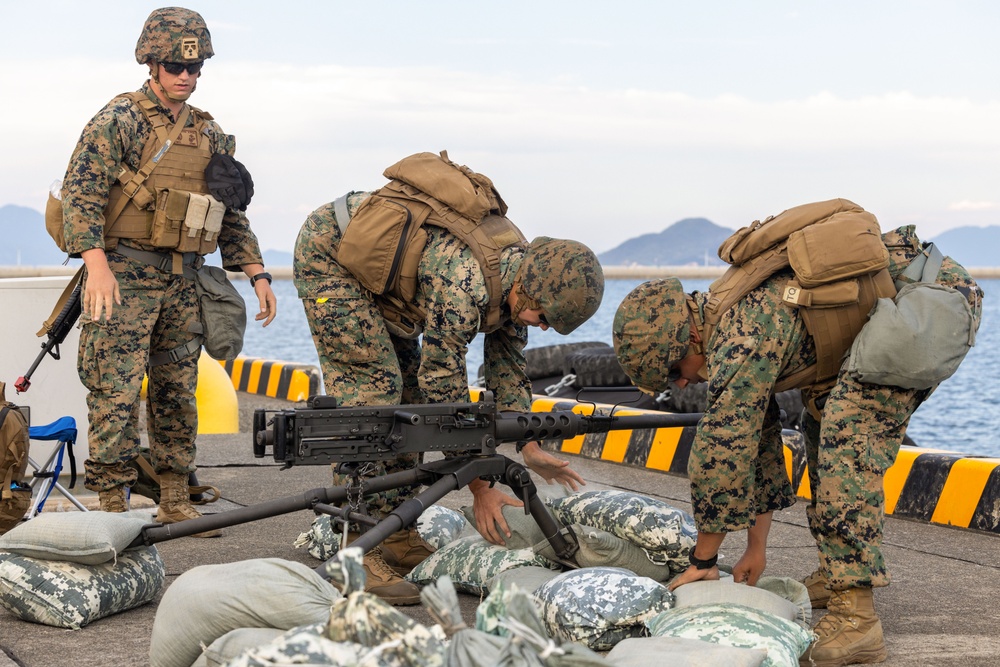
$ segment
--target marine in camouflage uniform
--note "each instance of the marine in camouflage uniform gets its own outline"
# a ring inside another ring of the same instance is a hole
[[[772,511],[792,506],[796,499],[785,470],[779,410],[773,394],[776,382],[816,362],[816,348],[798,310],[782,301],[782,290],[792,275],[790,269],[773,275],[724,314],[701,352],[700,329],[709,295],[697,292],[685,295],[676,278],[642,284],[625,299],[614,319],[614,343],[620,361],[638,387],[665,389],[668,376],[680,386],[707,379],[707,408],[698,426],[689,461],[693,511],[699,532],[696,559],[711,561],[726,533],[750,529],[747,551],[734,568],[734,576],[754,582],[765,566],[764,548]],[[910,416],[931,392],[861,382],[848,373],[846,361],[832,386],[820,391],[821,419],[808,413],[805,418],[808,466],[812,498],[806,514],[818,547],[820,567],[807,582],[815,604],[825,605],[828,598],[832,617],[877,619],[870,604],[870,589],[889,585],[889,575],[881,550],[884,510],[883,478],[896,459]],[[895,280],[923,249],[912,225],[882,235],[890,255],[889,273]],[[968,299],[977,328],[981,317],[983,293],[966,271],[950,258],[945,258],[936,282],[960,290]],[[835,626],[824,633],[834,645],[829,663],[816,654],[817,664],[841,664],[845,647]],[[877,641],[851,657],[874,660],[885,655],[879,624]],[[715,568],[691,566],[682,580],[700,579]],[[662,359],[662,366],[649,365],[649,359]]]
[[[320,359],[326,392],[344,406],[469,401],[466,355],[468,347],[486,324],[489,295],[481,269],[470,248],[448,230],[427,224],[428,242],[419,263],[415,305],[426,313],[419,342],[391,334],[377,303],[352,274],[335,260],[342,234],[332,202],[313,211],[301,228],[295,247],[294,278]],[[548,329],[547,314],[558,330],[579,325],[597,310],[603,291],[603,276],[595,255],[582,244],[539,237],[527,250],[515,246],[502,251],[500,265],[504,305],[503,326],[485,335],[484,350],[486,387],[494,392],[499,410],[530,411],[531,389],[525,370],[524,349],[529,325]],[[496,543],[502,543],[499,531],[509,532],[500,510],[504,504],[520,504],[480,479],[470,484],[484,536]],[[399,572],[405,572],[431,552],[413,529],[400,532],[383,543],[380,554]],[[583,480],[562,461],[541,450],[537,443],[530,443],[522,452],[528,467],[547,479],[576,486]],[[368,510],[379,520],[414,493],[414,488],[402,488],[366,498]],[[584,304],[560,318],[559,294],[574,292],[571,284],[558,282],[579,269],[587,278],[572,278],[590,292]],[[419,454],[404,454],[395,460],[366,465],[363,476],[378,475],[411,468],[420,460]],[[513,287],[518,279],[532,283],[546,293],[528,301],[520,312],[512,312],[518,297]],[[346,208],[350,217],[370,193],[349,193]],[[390,599],[419,600],[412,592],[399,596],[369,587],[369,591]],[[335,471],[334,483],[347,484],[352,478]],[[399,543],[415,544],[413,558]],[[547,269],[550,258],[563,258],[550,264],[571,269]],[[575,264],[564,257],[566,253],[583,258]],[[381,569],[380,563],[370,562],[371,569]]]
[[[68,165],[61,192],[65,241],[70,255],[83,258],[86,265],[78,373],[88,392],[90,458],[86,462],[86,487],[100,493],[102,510],[125,511],[124,488],[136,482],[137,470],[128,464],[139,455],[140,440],[137,426],[142,378],[148,373],[148,426],[152,464],[161,477],[161,489],[171,509],[165,511],[162,497],[160,521],[169,522],[198,516],[187,498],[187,477],[195,468],[195,437],[197,430],[196,386],[200,346],[195,341],[201,322],[194,282],[170,262],[182,256],[141,240],[106,238],[106,210],[121,168],[140,171],[144,146],[153,139],[154,131],[147,117],[127,95],[115,97],[86,125]],[[203,60],[213,55],[208,30],[199,14],[180,8],[166,8],[152,12],[136,47],[136,61],[149,66],[151,77],[139,92],[153,103],[162,118],[176,120],[193,89]],[[243,211],[230,208],[224,214],[218,240],[224,268],[267,278],[258,281],[254,289],[261,302],[258,318],[268,325],[276,313],[276,301],[263,267],[258,242]],[[190,113],[189,127],[200,117],[213,154],[233,155],[236,141],[204,113]],[[200,255],[184,253],[183,263],[194,266],[200,265]],[[163,65],[174,67],[186,66],[196,68],[172,76]],[[149,361],[172,351],[181,359]],[[149,258],[167,258],[166,266],[154,266]]]

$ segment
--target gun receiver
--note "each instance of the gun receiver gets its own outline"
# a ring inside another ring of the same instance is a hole
[[[568,439],[584,434],[626,429],[643,429],[695,425],[701,413],[687,414],[655,413],[636,415],[584,415],[568,411],[517,413],[499,413],[491,392],[483,392],[479,402],[337,408],[334,398],[322,396],[311,397],[305,409],[274,411],[256,410],[253,421],[254,455],[262,459],[270,448],[274,460],[285,465],[318,465],[339,462],[361,462],[393,459],[404,453],[432,451],[492,455],[500,443]]]

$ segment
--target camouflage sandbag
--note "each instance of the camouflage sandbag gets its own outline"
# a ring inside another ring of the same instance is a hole
[[[531,566],[525,566],[509,569],[499,573],[487,581],[487,589],[492,592],[497,586],[504,586],[508,588],[515,583],[519,588],[531,594],[544,583],[560,575],[561,570],[553,570],[547,567]]]
[[[658,614],[671,608],[675,597],[666,587],[646,577],[639,577],[624,569],[604,567],[579,569],[566,572],[539,587],[534,593],[548,633],[557,640],[581,642],[591,649],[599,651],[608,650],[625,638],[647,635],[645,623]]]
[[[757,581],[757,587],[775,594],[789,601],[798,607],[799,612],[794,620],[807,628],[811,627],[812,619],[812,604],[807,587],[801,582],[790,577],[764,576]]]
[[[509,537],[504,535],[503,531],[497,530],[507,549],[518,549],[531,548],[540,543],[546,541],[545,536],[530,513],[526,515],[524,507],[518,507],[510,505],[504,505],[501,510],[504,519],[511,533]],[[463,516],[473,528],[478,530],[472,506],[463,506],[462,511]]]
[[[308,531],[301,533],[293,543],[294,548],[306,548],[309,554],[321,561],[326,561],[336,555],[341,543],[342,533],[335,527],[329,515],[320,515],[315,518]]]
[[[670,563],[658,564],[651,561],[644,550],[635,544],[603,530],[577,524],[571,527],[577,539],[578,549],[572,558],[581,567],[601,567],[606,566],[619,567],[630,571],[639,576],[647,577],[659,582],[665,582],[675,574],[675,569]],[[536,546],[536,552],[548,558],[554,559],[554,550],[547,542]]]
[[[521,655],[532,653],[544,667],[608,667],[612,664],[585,646],[574,642],[558,643],[549,637],[533,597],[516,584],[496,587],[476,610],[476,630],[514,639],[507,647],[508,652],[517,645]]]
[[[202,651],[201,655],[190,667],[219,667],[226,664],[242,655],[245,651],[266,645],[286,634],[286,631],[272,628],[238,628],[227,633],[214,641]],[[320,629],[313,634],[320,634]]]
[[[95,565],[114,560],[122,552],[140,535],[142,526],[152,524],[152,515],[147,511],[135,511],[124,513],[93,512],[50,512],[40,514],[30,521],[21,524],[0,537],[0,549],[32,558],[72,562],[89,565]]]
[[[416,523],[416,527],[420,536],[434,548],[439,549],[455,540],[472,529],[461,512],[438,505],[432,505],[423,511]]]
[[[360,591],[337,601],[332,608],[325,636],[333,642],[357,644],[370,648],[381,648],[379,663],[395,665],[401,667],[445,667],[445,638],[440,628],[430,629],[420,624],[374,595]]]
[[[705,667],[711,665],[724,665],[728,667],[759,667],[767,657],[767,652],[762,649],[752,649],[724,646],[698,640],[675,637],[646,637],[626,639],[616,645],[607,655],[607,659],[617,667],[648,667],[661,663],[665,656],[669,656],[669,667]]]
[[[468,627],[464,621],[455,588],[451,580],[446,576],[442,576],[422,588],[420,598],[429,614],[448,639],[444,663],[449,667],[495,667],[500,664],[509,667],[529,667],[522,661],[511,660],[501,661],[500,657],[509,642],[507,639]],[[540,665],[531,665],[530,667],[541,667]]]
[[[767,651],[767,657],[762,663],[762,667],[797,667],[801,656],[814,638],[812,633],[794,622],[746,606],[729,603],[717,603],[674,609],[653,616],[646,624],[651,635],[695,639],[722,645],[741,648],[763,649]]]
[[[150,667],[189,667],[207,645],[234,629],[248,627],[290,629],[297,626],[328,621],[331,605],[342,596],[331,584],[306,565],[277,558],[268,558],[213,565],[198,566],[180,575],[163,595],[154,619],[150,643]]]
[[[631,492],[612,490],[577,493],[551,502],[550,506],[557,519],[564,524],[582,524],[604,530],[641,547],[653,563],[668,564],[678,572],[685,570],[689,565],[687,557],[694,545],[697,533],[693,518],[688,514],[661,501]]]
[[[537,566],[561,569],[558,564],[536,554],[530,549],[511,550],[490,543],[477,534],[460,538],[438,550],[414,568],[405,578],[411,582],[420,585],[431,583],[443,575],[449,577],[457,590],[474,594],[485,594],[487,582],[499,573],[512,568],[527,566]]]
[[[696,581],[680,586],[673,591],[675,598],[674,609],[710,604],[731,603],[745,606],[780,617],[787,620],[803,622],[801,607],[776,594],[758,587],[735,583],[732,579],[710,581]]]
[[[305,630],[296,630],[284,634],[268,643],[248,650],[225,664],[225,667],[254,667],[300,665],[324,665],[378,667],[383,664],[377,660],[378,649],[373,649],[356,644],[334,642],[319,634]]]
[[[142,605],[154,599],[163,586],[165,575],[164,565],[155,547],[141,547],[122,552],[115,561],[94,565],[31,558],[11,553],[0,553],[0,605],[22,620],[68,629],[79,629],[98,619]]]

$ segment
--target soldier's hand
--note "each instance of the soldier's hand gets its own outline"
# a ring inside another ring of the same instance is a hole
[[[557,483],[569,487],[574,491],[578,491],[580,486],[587,484],[580,475],[569,467],[569,462],[558,458],[542,449],[537,442],[533,441],[524,446],[521,452],[525,465],[534,472],[539,475],[549,483]]]
[[[255,317],[255,321],[264,321],[262,326],[267,327],[276,317],[277,309],[276,297],[268,280],[258,280],[254,286],[254,290],[259,300],[259,305],[260,309],[258,313]]]
[[[748,547],[742,556],[733,568],[733,575],[735,583],[745,583],[752,586],[756,585],[759,579],[766,567],[766,550],[758,548]]]
[[[668,589],[672,591],[678,587],[687,583],[702,580],[720,580],[720,575],[718,567],[714,567],[707,569],[699,569],[692,565],[688,567],[685,571],[678,575],[668,583]]]
[[[121,296],[118,281],[108,265],[105,253],[101,248],[86,250],[81,254],[87,267],[86,279],[84,285],[82,304],[82,312],[95,322],[100,321],[103,315],[109,320],[113,314],[113,305],[121,305]]]
[[[244,166],[232,157],[218,152],[212,156],[205,171],[206,184],[211,194],[223,203],[227,209],[246,210],[254,192],[252,178]]]
[[[483,480],[476,480],[468,485],[473,494],[473,512],[477,529],[484,538],[491,543],[502,546],[506,543],[504,537],[510,537],[511,533],[502,513],[503,507],[507,505],[518,507],[523,507],[523,503],[494,488],[489,487],[488,483]]]

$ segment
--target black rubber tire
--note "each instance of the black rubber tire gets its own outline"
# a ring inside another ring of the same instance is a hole
[[[585,349],[596,348],[612,349],[609,344],[597,341],[564,343],[525,349],[524,353],[526,361],[526,375],[531,380],[546,378],[558,375],[562,378],[565,358],[568,353]],[[477,378],[484,377],[484,365],[480,365],[477,374]]]
[[[574,374],[576,378],[573,383],[573,387],[613,387],[630,386],[632,383],[618,361],[613,348],[609,347],[590,349],[567,353],[563,367],[564,375]]]

